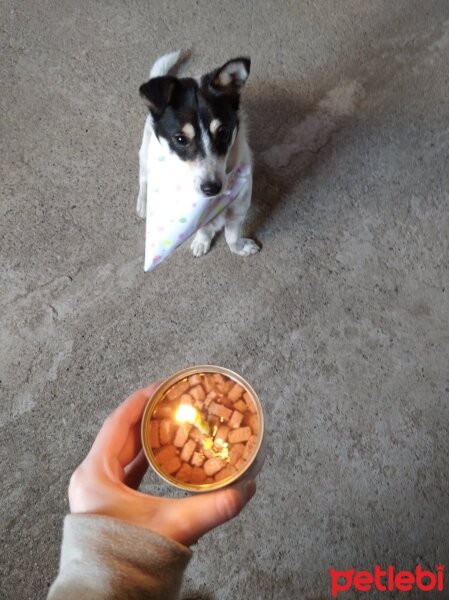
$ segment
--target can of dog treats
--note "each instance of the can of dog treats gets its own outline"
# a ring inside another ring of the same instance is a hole
[[[181,489],[193,492],[207,492],[227,486],[246,476],[253,478],[259,471],[265,459],[264,430],[264,418],[261,404],[254,389],[237,373],[222,367],[207,365],[201,365],[182,370],[171,376],[156,389],[145,408],[141,426],[142,446],[152,468],[167,482]]]

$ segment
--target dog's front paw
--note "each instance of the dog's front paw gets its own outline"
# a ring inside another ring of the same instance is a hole
[[[203,237],[198,238],[197,235],[191,243],[191,249],[194,257],[199,257],[205,255],[209,251],[211,244],[211,240]]]
[[[240,256],[247,256],[255,254],[260,251],[260,247],[253,240],[246,238],[241,238],[234,244],[230,245],[230,251]]]
[[[146,189],[144,193],[139,192],[138,198],[137,199],[136,212],[139,217],[143,219],[147,218],[146,217]]]

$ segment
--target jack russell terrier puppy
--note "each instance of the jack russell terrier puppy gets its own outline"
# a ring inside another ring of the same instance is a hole
[[[251,154],[246,134],[245,117],[239,109],[241,91],[250,73],[250,59],[242,57],[232,59],[220,67],[198,78],[179,78],[172,75],[173,70],[188,58],[188,53],[176,51],[159,58],[152,67],[149,80],[140,87],[140,93],[149,110],[144,129],[142,144],[139,152],[140,166],[139,182],[140,186],[137,202],[137,214],[142,218],[146,218],[147,196],[147,183],[153,169],[157,169],[157,164],[148,164],[148,151],[153,135],[168,153],[171,159],[175,158],[188,166],[195,191],[200,195],[216,202],[219,195],[228,198],[220,212],[197,230],[191,245],[194,258],[208,253],[215,233],[224,227],[226,241],[231,251],[241,256],[246,256],[259,252],[259,247],[253,240],[241,237],[241,228],[251,202],[252,184]],[[246,172],[245,184],[234,197],[230,188],[238,173]]]

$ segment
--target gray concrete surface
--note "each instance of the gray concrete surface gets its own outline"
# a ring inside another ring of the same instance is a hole
[[[42,599],[57,569],[62,519],[68,508],[66,490],[70,474],[86,452],[105,416],[135,387],[196,363],[215,363],[240,371],[258,390],[266,409],[269,455],[255,500],[238,519],[200,540],[185,578],[185,591],[194,597],[211,599],[322,599],[330,597],[328,569],[394,564],[403,568],[447,562],[449,554],[449,507],[448,503],[449,295],[448,242],[449,221],[449,5],[446,0],[258,2],[204,0],[166,3],[140,0],[120,2],[1,1],[1,172],[2,284],[1,405],[1,598]],[[264,246],[260,255],[243,260],[230,254],[221,236],[207,257],[194,261],[186,244],[151,274],[143,274],[144,225],[134,214],[137,185],[137,154],[145,112],[137,93],[152,60],[161,53],[182,46],[194,47],[193,72],[201,72],[241,53],[252,55],[253,68],[245,93],[256,163],[255,194],[247,228]],[[144,489],[166,494],[174,493],[149,475]]]

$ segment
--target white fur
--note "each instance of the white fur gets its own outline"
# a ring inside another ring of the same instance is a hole
[[[230,206],[204,227],[197,231],[191,244],[193,256],[198,257],[207,253],[210,248],[215,233],[225,227],[225,238],[231,252],[243,256],[248,256],[259,251],[259,247],[253,240],[241,237],[241,228],[251,202],[252,179]],[[209,139],[206,132],[202,132],[206,150],[206,157],[196,165],[195,184],[198,189],[204,181],[217,178],[221,181],[225,179],[226,173],[231,171],[238,165],[246,164],[250,165],[252,161],[251,153],[247,139],[245,117],[240,110],[240,126],[238,132],[234,132],[234,138],[227,156],[221,159],[210,152]],[[152,116],[148,115],[145,123],[142,142],[139,152],[140,167],[139,172],[139,191],[136,208],[138,216],[142,218],[146,218],[147,184],[147,166],[148,147],[153,128]],[[165,75],[186,58],[180,50],[163,56],[156,60],[150,72],[150,78]]]
[[[178,63],[181,59],[182,52],[179,50],[167,54],[160,57],[156,60],[151,69],[149,75],[149,79],[161,76],[167,75]]]

